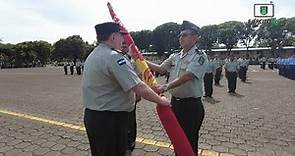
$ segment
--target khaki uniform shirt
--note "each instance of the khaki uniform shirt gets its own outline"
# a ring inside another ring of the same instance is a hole
[[[135,93],[130,89],[132,88],[141,82],[129,61],[120,53],[112,49],[108,46],[104,44],[99,44],[88,57],[85,62],[84,66],[85,66],[82,79],[82,92],[83,100],[85,108],[93,110],[102,111],[126,111],[130,112],[134,109],[135,97]]]
[[[203,78],[206,71],[206,68],[208,63],[208,59],[206,54],[202,51],[198,50],[196,46],[192,46],[194,47],[187,52],[188,53],[183,53],[182,51],[178,53],[171,54],[169,58],[164,61],[160,66],[167,70],[167,72],[170,72],[170,76],[169,81],[172,81],[177,78],[181,76],[186,72],[191,72],[195,77],[194,79],[189,81],[182,85],[175,88],[169,90],[169,91],[174,97],[183,98],[192,97],[197,98],[202,96],[203,94]]]
[[[211,74],[215,75],[216,69],[217,68],[215,62],[214,64],[213,60],[210,60],[208,63],[206,70],[206,73],[213,73]]]
[[[249,60],[245,59],[239,59],[238,62],[240,67],[248,67],[249,63]]]
[[[238,72],[239,68],[239,64],[237,60],[236,59],[232,61],[227,61],[224,68],[229,72]]]

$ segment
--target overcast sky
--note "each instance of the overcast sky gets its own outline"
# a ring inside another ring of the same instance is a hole
[[[0,0],[0,38],[5,43],[18,43],[24,41],[44,40],[53,43],[57,41],[61,38],[65,38],[72,35],[80,35],[86,41],[92,43],[95,39],[95,35],[94,24],[111,21],[111,19],[106,5],[108,1],[104,0]],[[118,16],[125,25],[129,31],[135,31],[147,29],[152,30],[158,26],[167,22],[175,22],[180,24],[184,20],[188,20],[201,27],[206,25],[215,24],[219,24],[223,22],[232,20],[245,21],[250,18],[254,19],[253,6],[257,3],[269,3],[269,0],[109,0]],[[275,17],[295,17],[295,0],[274,0],[275,10]]]

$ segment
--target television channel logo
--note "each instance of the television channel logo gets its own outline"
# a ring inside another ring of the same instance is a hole
[[[262,18],[267,17],[274,17],[274,4],[254,4],[254,17],[258,17]]]

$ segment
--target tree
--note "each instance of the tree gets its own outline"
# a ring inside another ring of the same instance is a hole
[[[254,19],[253,20],[249,19],[248,21],[243,23],[241,29],[241,39],[240,37],[241,44],[245,46],[247,50],[248,53],[248,50],[252,41],[254,40],[257,34],[256,30],[258,27],[260,22],[258,21],[260,20]]]
[[[53,44],[53,49],[51,57],[52,62],[53,61],[58,61],[69,57],[66,51],[65,44],[66,46],[66,41],[65,39],[61,39],[59,40]]]
[[[97,42],[90,44],[87,42],[85,42],[85,54],[83,58],[84,61],[93,50],[97,45]]]
[[[290,18],[286,19],[286,22],[285,27],[287,31],[291,33],[292,37],[293,36],[295,35],[295,17]]]
[[[36,60],[37,55],[35,51],[33,49],[33,42],[31,41],[25,41],[27,42],[23,42],[16,44],[14,48],[15,52],[15,66],[18,67],[28,67],[33,65],[33,61]]]
[[[159,26],[154,29],[152,35],[152,42],[157,52],[162,56],[165,51],[169,51],[173,49],[178,49],[179,47],[178,36],[180,32],[180,25],[179,25],[176,23],[169,22],[171,23],[166,23]]]
[[[225,45],[228,52],[230,53],[231,49],[236,45],[241,37],[242,22],[233,21],[229,21],[218,25],[218,29],[219,33],[218,38],[218,42]]]
[[[218,29],[217,25],[210,25],[206,26],[203,26],[200,31],[200,39],[199,44],[200,48],[204,49],[208,51],[209,51],[213,48],[217,41],[218,36],[218,32],[217,28]]]
[[[288,44],[288,31],[286,28],[286,18],[282,18],[280,19],[264,20],[261,25],[257,31],[257,39],[256,39],[260,47],[261,45],[271,47],[272,51],[275,52],[276,48],[280,48],[283,46]]]
[[[143,30],[141,31],[131,32],[131,35],[134,40],[135,43],[139,49],[144,49],[149,50],[149,48],[152,43],[152,31],[148,30]]]
[[[31,44],[33,44],[33,51],[35,51],[36,55],[36,60],[39,60],[41,64],[41,66],[44,66],[49,61],[51,52],[52,51],[52,47],[51,44],[45,41],[35,41]]]
[[[78,35],[74,35],[65,39],[61,39],[54,44],[53,46],[54,48],[52,58],[54,60],[58,60],[65,59],[63,58],[74,60],[72,61],[76,62],[76,59],[82,59],[85,54],[85,44],[82,38]]]
[[[2,67],[13,67],[15,63],[15,56],[14,45],[12,44],[1,44],[0,42],[0,62],[3,62]]]

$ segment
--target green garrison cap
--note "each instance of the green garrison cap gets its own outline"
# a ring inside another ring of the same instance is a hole
[[[200,29],[199,27],[192,23],[188,21],[184,20],[181,26],[181,30],[185,30],[188,29],[193,31],[197,34],[199,35]]]
[[[127,34],[127,32],[122,31],[119,26],[119,24],[112,22],[104,22],[106,23],[97,24],[95,27],[95,28],[97,35],[101,35],[115,33],[117,32],[123,34],[123,35]]]

